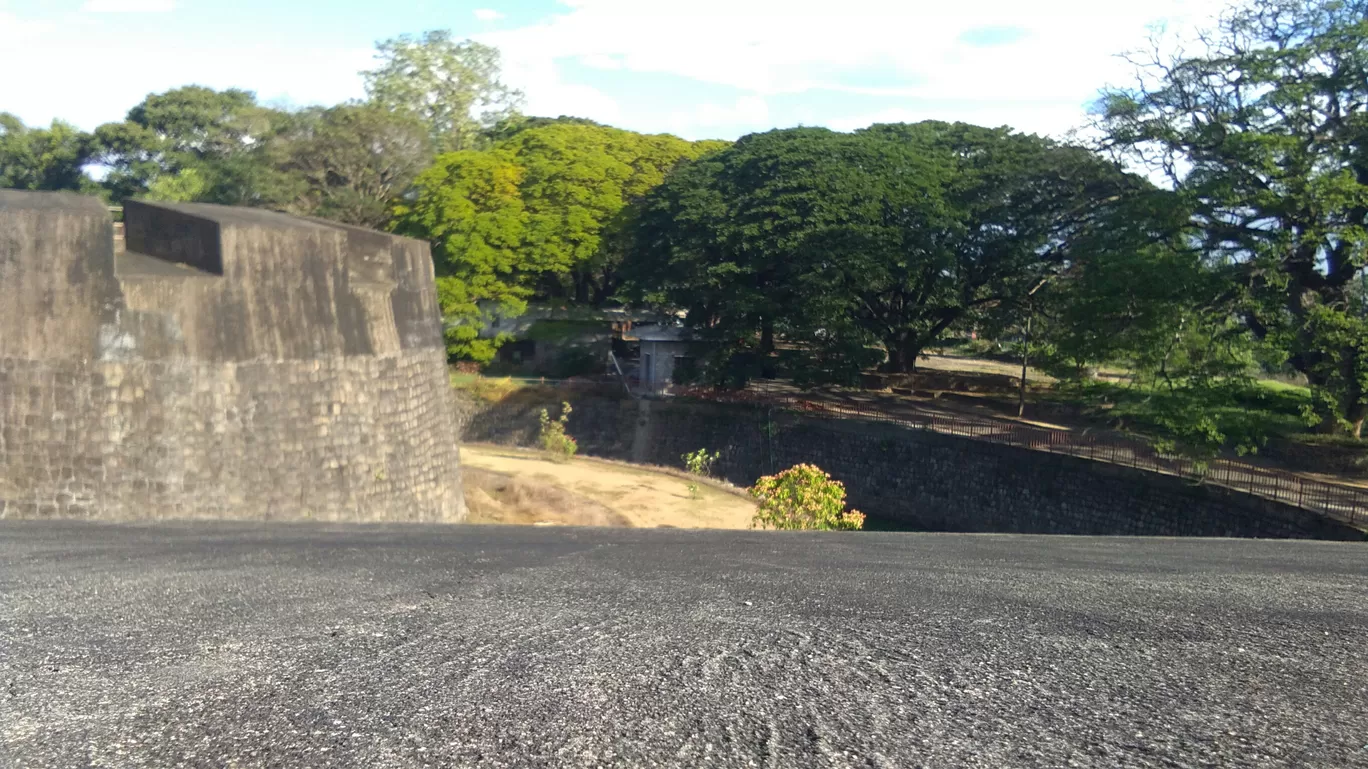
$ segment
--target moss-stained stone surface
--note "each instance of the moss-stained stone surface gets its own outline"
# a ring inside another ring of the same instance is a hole
[[[460,520],[463,516],[454,419],[427,244],[412,240],[261,211],[204,205],[131,203],[125,207],[128,252],[114,257],[109,214],[98,200],[63,194],[0,192],[0,517],[200,517],[353,520]]]

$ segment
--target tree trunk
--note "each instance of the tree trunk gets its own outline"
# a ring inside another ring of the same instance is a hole
[[[588,304],[590,299],[590,282],[588,276],[580,270],[576,270],[572,272],[572,277],[574,285],[574,301],[580,304]]]
[[[886,366],[889,373],[911,373],[915,371],[916,363],[924,344],[921,338],[910,334],[906,334],[891,340],[885,340],[885,346],[888,352],[888,360]]]
[[[1019,389],[1018,418],[1024,417],[1026,401],[1027,381],[1033,314],[1028,314],[1026,322],[1022,355],[1021,374]]]
[[[760,355],[761,377],[765,379],[774,379],[777,373],[774,366],[773,355],[775,349],[773,321],[763,317],[762,322],[759,355]]]

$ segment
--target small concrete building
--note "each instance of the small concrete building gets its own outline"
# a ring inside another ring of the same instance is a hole
[[[665,392],[675,383],[677,376],[693,370],[695,345],[691,329],[675,326],[642,326],[633,330],[625,339],[639,342],[639,366],[638,383],[641,390],[651,392]]]

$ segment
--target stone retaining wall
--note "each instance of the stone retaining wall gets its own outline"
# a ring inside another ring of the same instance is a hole
[[[1294,507],[1212,485],[1196,485],[1182,479],[1092,461],[885,424],[771,412],[764,408],[669,401],[640,401],[550,392],[518,393],[498,405],[480,408],[466,400],[466,440],[532,446],[537,432],[537,411],[565,399],[574,407],[568,428],[584,454],[681,468],[681,454],[701,448],[721,451],[717,474],[738,485],[751,485],[758,477],[801,463],[815,463],[846,484],[850,504],[865,513],[923,530],[1112,535],[1213,536],[1364,540],[1362,531]]]
[[[0,358],[0,517],[155,518],[224,518],[441,521],[460,518],[459,500],[446,491],[458,458],[450,396],[442,380],[429,375],[445,365],[441,351],[421,351],[385,357],[345,357],[307,361],[219,364],[184,361],[75,364]]]

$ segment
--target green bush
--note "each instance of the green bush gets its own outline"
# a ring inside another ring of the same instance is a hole
[[[686,453],[680,456],[690,474],[706,477],[710,476],[712,466],[720,456],[720,452],[709,453],[706,448],[701,448],[694,452]],[[695,482],[689,482],[687,487],[691,497],[697,499],[701,490],[699,484]]]
[[[541,409],[539,417],[540,428],[539,435],[539,442],[543,450],[554,458],[564,460],[573,457],[577,450],[577,443],[574,438],[566,433],[566,427],[572,408],[568,402],[562,402],[562,414],[555,420],[551,419],[546,409]]]
[[[710,475],[712,466],[720,456],[720,452],[710,452],[705,448],[701,448],[696,451],[680,455],[687,469],[691,473],[705,477]]]
[[[1311,398],[1306,388],[1280,386],[1244,379],[1219,379],[1176,382],[1174,387],[1141,385],[1124,386],[1102,381],[1062,381],[1050,395],[1053,399],[1079,404],[1114,427],[1147,436],[1158,449],[1198,459],[1209,459],[1226,450],[1242,455],[1258,453],[1272,437],[1298,434],[1310,424],[1304,416]]]
[[[775,475],[762,477],[750,491],[760,503],[752,522],[752,528],[831,530],[857,530],[862,528],[866,517],[858,511],[845,509],[845,490],[843,484],[815,465],[799,464]]]

